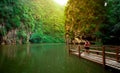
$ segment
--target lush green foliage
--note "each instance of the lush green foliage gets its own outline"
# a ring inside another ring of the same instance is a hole
[[[20,12],[22,12],[20,6],[19,8],[19,4],[16,3],[19,3],[19,0],[11,0],[13,1],[9,0],[1,0],[0,3],[0,17],[1,15],[0,22],[1,26],[5,26],[4,25],[6,26],[3,28],[7,28],[5,29],[4,30],[8,31],[12,29],[16,28],[20,26],[20,15],[18,15],[18,13],[21,14]],[[16,9],[17,9],[17,10],[16,11]]]
[[[104,25],[102,25],[101,29],[102,35],[101,39],[102,37],[102,42],[106,44],[119,44],[120,38],[120,32],[119,34],[120,30],[120,0],[107,0],[108,6],[106,8],[106,20],[104,21]]]
[[[90,1],[86,0],[69,0],[68,5],[67,4],[65,12],[66,14],[66,24],[65,22],[66,29],[66,33],[70,34],[70,36],[74,37],[79,36],[96,37],[96,39],[101,39],[101,41],[105,44],[117,44],[120,39],[120,20],[119,22],[120,18],[120,0],[88,0]],[[104,6],[104,2],[106,1],[107,2],[107,6]],[[71,35],[72,34],[74,35]]]
[[[115,41],[120,41],[120,16],[120,0],[74,0],[69,0],[65,10],[66,19],[64,16],[64,7],[62,7],[53,2],[53,0],[7,0],[1,0],[0,3],[0,43],[2,43],[4,41],[11,40],[13,41],[25,43],[31,41],[29,42],[35,43],[39,43],[46,42],[44,43],[51,42],[64,42],[64,22],[66,31],[70,36],[72,38],[79,36],[83,36],[96,37],[97,39],[101,39],[103,43],[108,44],[112,43],[112,44],[117,42]],[[104,2],[106,1],[107,2],[107,6],[104,6]]]
[[[21,40],[23,42],[29,41],[29,40],[34,43],[45,42],[64,42],[63,35],[64,37],[64,7],[57,5],[53,2],[53,0],[20,0],[1,0],[0,3],[0,37],[3,37],[0,40],[1,41],[6,40],[4,41],[9,40],[9,34],[10,32],[13,33],[12,30],[13,30],[17,33],[16,36],[16,41],[19,40]],[[5,37],[7,37],[6,39],[2,39]]]
[[[69,32],[72,32],[76,35],[74,36],[82,35],[80,36],[89,35],[87,34],[92,35],[94,34],[88,34],[91,33],[96,33],[98,31],[99,27],[99,26],[104,20],[104,12],[105,14],[104,7],[104,1],[102,0],[69,0],[68,4],[67,5],[65,13],[66,11],[66,30],[69,34]]]
[[[30,39],[32,41],[36,40],[38,41],[36,41],[34,42],[64,42],[63,35],[64,37],[64,8],[59,6],[60,5],[56,5],[52,0],[36,0],[31,2],[32,8],[31,6],[32,10],[36,13],[34,13],[34,17],[37,19],[35,23],[35,30],[34,28],[33,33]],[[41,40],[40,39],[42,40],[40,41],[39,41],[37,39]]]

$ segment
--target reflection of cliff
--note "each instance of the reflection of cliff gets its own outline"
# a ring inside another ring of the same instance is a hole
[[[19,46],[15,45],[8,45],[4,46],[0,49],[3,49],[1,50],[2,54],[2,56],[9,58],[25,58],[30,56],[30,49],[29,45],[30,47],[29,43],[28,45],[23,46],[25,45],[17,45]]]
[[[7,56],[9,58],[15,58],[16,57],[16,53],[17,49],[16,50],[15,46],[4,46],[2,49],[3,56]]]
[[[17,73],[15,72],[20,73],[27,72],[25,71],[28,67],[28,69],[31,68],[31,61],[30,50],[29,45],[10,45],[12,46],[8,45],[3,45],[1,46],[0,44],[0,73]]]
[[[30,50],[30,44],[27,44],[27,48],[26,46],[27,52],[27,56],[30,56],[31,55]]]

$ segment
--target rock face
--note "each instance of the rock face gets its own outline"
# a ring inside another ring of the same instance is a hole
[[[0,42],[2,45],[7,44],[8,45],[12,44],[16,44],[17,34],[16,32],[18,31],[15,29],[8,31],[8,33],[4,36],[0,36]]]

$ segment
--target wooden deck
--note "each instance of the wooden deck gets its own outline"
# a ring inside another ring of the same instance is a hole
[[[116,54],[115,52],[111,52],[105,51],[105,48],[102,49],[104,50],[99,51],[101,50],[95,50],[91,49],[90,52],[92,52],[88,54],[82,50],[81,52],[81,49],[78,45],[78,49],[71,49],[71,47],[67,48],[69,49],[69,54],[73,54],[81,58],[82,58],[95,62],[104,66],[104,67],[107,66],[111,67],[115,69],[120,70],[120,58],[119,60],[120,56],[120,53],[116,51]],[[116,58],[112,58],[108,56],[107,55],[107,54],[114,55],[115,55]],[[98,54],[99,53],[101,54]]]
[[[97,63],[102,64],[103,64],[102,56],[100,55],[93,54],[91,53],[87,54],[84,52],[82,53],[81,54],[81,58],[83,58]],[[120,63],[119,62],[108,59],[104,59],[106,60],[106,66],[107,66],[120,70]],[[70,54],[73,54],[79,56],[79,53],[77,52],[73,52]]]

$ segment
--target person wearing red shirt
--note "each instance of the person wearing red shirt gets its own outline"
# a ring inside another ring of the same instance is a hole
[[[84,43],[85,50],[89,55],[90,44],[91,43],[87,40],[85,40],[85,45]]]

